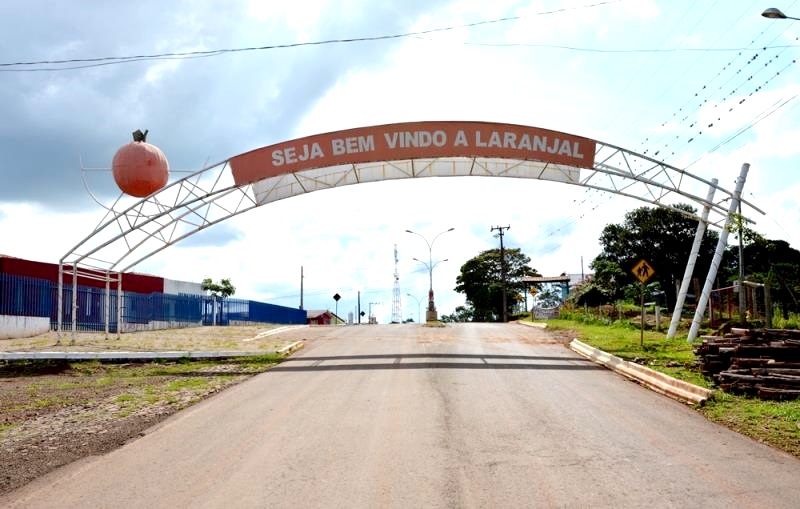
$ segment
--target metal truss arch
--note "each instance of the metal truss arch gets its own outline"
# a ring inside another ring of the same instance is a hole
[[[534,127],[482,122],[415,122],[351,129],[296,139],[247,152],[199,170],[142,199],[120,198],[106,213],[94,230],[62,257],[59,264],[58,331],[62,330],[64,275],[72,275],[72,331],[76,330],[78,277],[106,281],[106,331],[108,335],[108,305],[112,282],[121,296],[123,274],[155,254],[199,232],[261,205],[303,194],[350,185],[389,180],[432,177],[467,176],[503,177],[554,181],[610,193],[688,214],[673,207],[671,201],[691,201],[703,213],[693,216],[701,224],[724,228],[741,197],[739,191],[730,191],[689,172],[620,147],[564,133]],[[118,324],[122,324],[121,303],[117,298]],[[741,200],[749,209],[764,214],[751,203]]]
[[[504,177],[554,181],[615,194],[669,209],[675,200],[689,201],[700,209],[710,207],[708,225],[722,227],[728,214],[727,204],[733,193],[687,171],[613,145],[594,141],[591,167],[549,160],[546,156],[535,158],[467,156],[456,153],[450,155],[419,149],[409,158],[359,161],[355,160],[331,165],[310,165],[291,171],[271,174],[269,170],[264,178],[243,179],[235,173],[242,157],[273,155],[288,144],[297,145],[306,138],[267,147],[231,158],[200,170],[170,184],[161,190],[118,211],[110,209],[94,230],[60,259],[63,265],[77,265],[101,271],[124,272],[164,249],[225,220],[265,204],[307,193],[349,185],[388,180],[431,177],[470,176]],[[717,200],[710,204],[705,197],[708,188],[716,189]],[[743,200],[750,209],[762,213],[756,206]]]

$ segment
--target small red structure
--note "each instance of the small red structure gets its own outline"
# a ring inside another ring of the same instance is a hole
[[[141,198],[149,195],[164,187],[168,181],[169,169],[168,161],[162,151],[157,147],[146,142],[147,130],[143,133],[138,130],[133,133],[134,141],[123,146],[117,151],[113,159],[112,168],[114,178],[119,188],[125,193],[132,196]]]
[[[333,313],[328,310],[307,310],[307,324],[312,325],[329,325],[343,323],[343,321]]]

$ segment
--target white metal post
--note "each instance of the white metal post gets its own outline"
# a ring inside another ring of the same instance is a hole
[[[75,342],[75,338],[77,326],[77,310],[78,306],[77,301],[77,280],[77,263],[73,264],[72,277],[72,322],[71,341],[73,345]]]
[[[118,272],[117,299],[117,340],[119,340],[121,335],[121,331],[123,323],[123,307],[124,297],[122,281],[123,277],[122,272]]]
[[[720,232],[719,239],[716,249],[704,286],[703,291],[697,305],[694,318],[686,341],[692,342],[697,336],[700,325],[704,314],[723,254],[727,241],[732,214],[737,211],[742,191],[750,165],[745,162],[742,166],[731,201],[723,230]]]
[[[683,307],[688,290],[695,267],[700,248],[707,228],[707,223],[711,207],[711,203],[715,193],[718,180],[714,178],[710,187],[706,199],[707,203],[703,208],[702,217],[698,224],[694,241],[689,257],[684,275],[677,297],[669,329],[666,338],[671,339],[675,336],[682,312]]]
[[[57,319],[57,344],[61,344],[60,343],[62,337],[63,319],[63,263],[61,260],[59,263],[58,289],[57,304],[58,302]]]
[[[108,340],[109,336],[110,302],[110,274],[108,270],[106,270],[105,277],[106,278],[105,283],[106,283],[105,288],[104,315],[104,325],[105,339]]]

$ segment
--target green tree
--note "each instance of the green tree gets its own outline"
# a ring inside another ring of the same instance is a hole
[[[473,309],[472,321],[496,321],[502,319],[503,288],[500,249],[496,248],[482,252],[462,265],[460,275],[457,277],[455,291],[465,294],[467,302]],[[521,292],[527,291],[527,284],[521,281],[524,276],[539,276],[538,272],[529,266],[530,258],[523,254],[519,248],[507,248],[505,252],[506,282],[506,300],[509,311],[513,308],[515,301],[514,295]]]
[[[584,293],[590,289],[594,288],[609,302],[614,301],[623,291],[624,283],[630,279],[620,267],[618,262],[604,258],[598,257],[590,263],[590,267],[594,272],[593,276],[583,289]]]
[[[688,204],[676,204],[673,209],[646,207],[638,208],[626,213],[624,223],[607,225],[599,237],[603,251],[590,265],[604,278],[595,287],[611,300],[622,298],[626,285],[638,283],[630,270],[642,258],[646,259],[655,270],[656,274],[650,282],[659,282],[669,306],[674,304],[678,286],[683,276],[694,239],[698,221],[679,211],[692,215],[696,210]],[[702,274],[710,265],[718,236],[717,232],[707,231],[698,256],[696,274]]]
[[[790,247],[788,242],[781,240],[771,240],[757,234],[750,234],[745,233],[744,238],[747,243],[743,248],[743,256],[745,280],[760,283],[768,283],[771,287],[771,295],[773,304],[779,307],[784,318],[789,318],[789,312],[800,312],[800,251]],[[730,246],[726,252],[721,270],[722,280],[731,283],[739,278],[739,255],[738,246]]]
[[[468,303],[463,306],[457,306],[452,314],[448,315],[441,315],[441,321],[446,323],[453,322],[468,322],[472,321],[473,317],[473,309]]]
[[[236,290],[229,279],[221,279],[219,283],[214,283],[211,278],[205,278],[201,285],[203,290],[209,293],[212,297],[225,299],[235,294]]]
[[[534,304],[542,308],[553,308],[558,306],[562,303],[561,298],[561,291],[557,288],[551,287],[538,292],[534,299]]]

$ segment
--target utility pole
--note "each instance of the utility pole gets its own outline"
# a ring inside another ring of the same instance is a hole
[[[502,284],[502,295],[503,317],[503,321],[505,324],[508,320],[507,305],[506,273],[506,265],[505,260],[504,245],[503,241],[504,231],[510,229],[510,225],[505,227],[499,226],[491,227],[490,231],[498,230],[498,234],[500,239],[501,272]]]
[[[397,246],[395,243],[394,250],[394,259],[395,263],[394,280],[392,303],[392,314],[391,323],[402,323],[401,310],[401,303],[400,290],[398,266],[398,257]]]
[[[300,304],[299,309],[303,311],[303,295],[304,281],[303,266],[301,266],[300,285]]]

